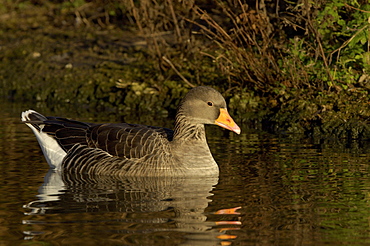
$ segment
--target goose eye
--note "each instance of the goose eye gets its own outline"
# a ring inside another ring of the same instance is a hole
[[[213,106],[213,104],[210,100],[208,103],[207,101],[208,106]]]

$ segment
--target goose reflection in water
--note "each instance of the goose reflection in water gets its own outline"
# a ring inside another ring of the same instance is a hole
[[[177,239],[180,245],[214,245],[218,243],[222,245],[229,245],[236,236],[228,235],[228,231],[238,230],[241,224],[239,220],[237,211],[240,207],[205,213],[206,209],[211,201],[212,190],[218,181],[218,177],[186,178],[182,177],[126,177],[114,178],[107,176],[82,175],[63,173],[50,169],[39,189],[38,199],[23,206],[31,211],[25,213],[31,217],[36,216],[37,220],[24,220],[23,223],[35,228],[37,230],[25,231],[26,238],[42,237],[47,234],[50,239],[54,233],[57,241],[58,231],[70,230],[70,226],[74,227],[74,233],[86,233],[82,228],[88,224],[91,228],[94,224],[98,227],[93,229],[89,238],[95,238],[94,232],[109,237],[113,235],[120,238],[119,243],[129,243],[134,237],[138,244],[154,244],[159,245],[163,243],[158,237]],[[230,221],[216,221],[218,217],[224,219],[230,217]],[[106,224],[103,231],[99,230],[102,223]],[[156,235],[157,241],[153,241],[153,234]],[[104,214],[104,220],[100,219],[100,214]],[[72,225],[67,225],[74,221]],[[54,224],[58,224],[57,229]],[[208,217],[212,217],[213,221]]]

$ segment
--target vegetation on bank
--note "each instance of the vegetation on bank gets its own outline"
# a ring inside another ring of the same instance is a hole
[[[231,109],[238,118],[255,126],[277,131],[288,131],[319,135],[324,134],[352,138],[370,138],[370,129],[367,123],[370,115],[369,98],[370,76],[370,5],[367,0],[324,0],[313,2],[307,0],[295,1],[177,1],[89,0],[51,1],[43,0],[15,1],[1,0],[0,14],[1,36],[0,71],[2,95],[15,99],[76,103],[97,107],[156,112],[163,109],[173,111],[178,99],[190,86],[209,85],[224,91]]]

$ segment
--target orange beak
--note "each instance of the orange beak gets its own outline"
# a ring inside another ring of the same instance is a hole
[[[236,124],[227,111],[227,109],[223,108],[221,108],[219,117],[215,120],[215,124],[222,127],[232,131],[240,135],[241,131],[240,127]]]

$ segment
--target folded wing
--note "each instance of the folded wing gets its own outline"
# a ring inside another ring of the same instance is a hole
[[[44,125],[42,131],[54,137],[63,149],[67,152],[76,144],[85,145],[91,148],[97,148],[107,152],[112,156],[128,158],[141,158],[156,151],[160,151],[163,147],[168,145],[168,142],[172,140],[173,133],[170,129],[133,124],[122,123],[96,124],[86,123],[55,117],[48,117],[43,123]]]

